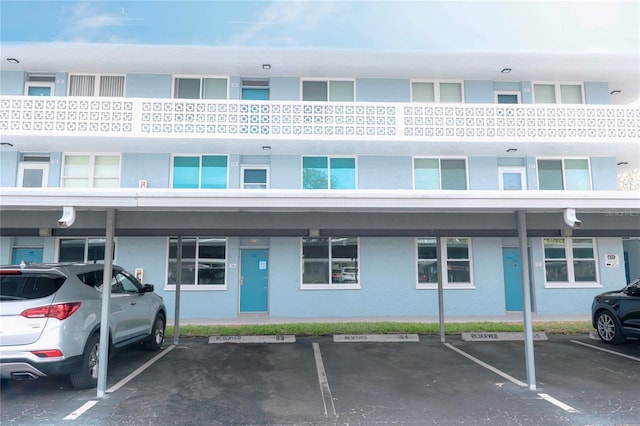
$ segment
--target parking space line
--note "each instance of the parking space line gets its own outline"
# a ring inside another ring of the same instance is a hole
[[[578,411],[572,407],[556,399],[545,393],[538,393],[539,396],[545,400],[570,413],[577,413]]]
[[[445,346],[485,368],[497,374],[519,386],[528,388],[527,384],[492,366],[455,347],[449,343],[444,343]],[[578,411],[570,406],[544,393],[537,393],[541,398],[570,413],[577,413]]]
[[[527,384],[492,366],[478,359],[455,347],[449,343],[444,343],[445,346],[476,363],[481,366],[499,375],[517,385],[523,387],[528,387]]]
[[[64,420],[74,420],[76,419],[95,405],[99,401],[95,400],[94,400],[86,402],[82,407],[81,407],[64,418]]]
[[[626,358],[636,361],[640,362],[640,358],[635,357],[604,348],[578,341],[574,340],[570,340],[571,342],[587,347],[598,350],[615,355]]]
[[[328,380],[326,374],[320,350],[319,343],[312,343],[318,376],[321,392],[323,398],[324,410],[326,418],[329,414],[328,410],[328,406],[332,407],[331,408],[331,413],[335,418],[337,415],[334,403],[329,386]]]
[[[177,346],[174,344],[168,347],[163,351],[124,378],[106,391],[108,393],[114,392],[123,386],[138,375],[140,374],[146,369],[173,349]]]
[[[147,368],[155,362],[165,355],[170,351],[175,348],[176,345],[171,345],[159,354],[147,362],[123,379],[107,390],[106,393],[113,393],[141,373]],[[64,420],[75,420],[95,405],[99,400],[94,400],[86,403],[81,407],[64,418]]]

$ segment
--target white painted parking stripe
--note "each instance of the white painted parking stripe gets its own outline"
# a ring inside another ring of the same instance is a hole
[[[86,402],[82,407],[81,407],[64,418],[64,420],[74,420],[76,419],[95,405],[99,401],[95,400],[94,400]]]
[[[317,370],[320,387],[323,400],[325,416],[328,417],[329,412],[328,407],[329,405],[331,408],[331,413],[335,418],[337,415],[333,399],[331,393],[322,358],[319,345],[318,343],[312,343]]]
[[[170,345],[170,346],[140,367],[123,379],[107,390],[106,392],[110,393],[114,392],[123,386],[138,375],[140,374],[146,369],[173,349],[177,346],[175,345]]]
[[[574,340],[570,340],[571,342],[587,347],[598,350],[615,355],[626,358],[636,361],[640,362],[640,358],[621,353],[611,350],[582,342]]]
[[[538,393],[539,396],[545,400],[570,413],[577,413],[578,411],[572,407],[552,397],[545,393]]]
[[[484,362],[461,350],[448,343],[444,343],[447,347],[469,359],[487,369],[499,375],[517,385],[523,387],[528,387],[528,385],[521,381]],[[566,404],[548,395],[549,394],[539,393],[538,395],[545,400],[559,407],[568,412],[573,413],[577,413],[578,411]]]
[[[171,345],[162,352],[137,369],[126,377],[110,388],[105,392],[110,393],[114,392],[141,373],[147,368],[169,352],[170,351],[175,348],[175,345]],[[86,403],[81,407],[64,418],[64,420],[75,420],[95,405],[99,401],[95,400]]]
[[[517,385],[523,387],[528,387],[527,384],[492,366],[472,356],[448,343],[444,343],[447,347],[456,352],[476,363],[481,366],[499,375]]]

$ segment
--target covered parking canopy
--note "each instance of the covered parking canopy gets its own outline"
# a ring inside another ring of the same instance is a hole
[[[4,236],[106,236],[106,258],[110,265],[112,241],[115,236],[173,236],[210,235],[239,236],[405,236],[454,236],[519,237],[521,258],[527,258],[527,237],[574,236],[591,236],[640,237],[640,200],[635,192],[603,191],[454,191],[376,190],[307,191],[297,190],[206,190],[146,189],[3,188],[0,198],[0,230]],[[530,316],[528,266],[522,268],[522,277],[527,375],[530,389],[535,389],[535,368],[533,358],[532,326]],[[65,209],[67,214],[74,214],[73,225],[66,227],[57,227]],[[107,368],[102,368],[98,388],[98,396],[104,395]],[[439,289],[439,312],[442,340],[444,320],[441,283]],[[175,309],[176,340],[179,335],[179,285]],[[109,292],[105,290],[103,304],[103,323],[107,319]],[[106,361],[106,333],[101,338],[101,359]],[[110,274],[110,268],[105,268],[105,274]]]

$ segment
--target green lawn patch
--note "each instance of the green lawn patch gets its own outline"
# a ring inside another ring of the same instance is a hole
[[[439,335],[439,323],[389,322],[345,322],[343,323],[298,323],[276,324],[244,325],[180,325],[180,336],[191,337],[225,336],[232,335],[293,335],[301,337],[310,336],[322,336],[338,334],[403,334],[408,333],[426,335]],[[456,335],[465,332],[524,332],[522,324],[507,322],[469,322],[467,323],[445,323],[445,333],[449,335]],[[553,322],[535,322],[532,330],[552,334],[585,334],[593,330],[590,321],[565,322],[561,321]],[[169,325],[166,331],[167,336],[174,336],[174,327]]]

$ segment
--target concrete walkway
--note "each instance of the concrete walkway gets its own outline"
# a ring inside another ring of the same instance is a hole
[[[439,323],[439,316],[403,316],[381,317],[273,317],[263,314],[244,314],[236,318],[215,318],[181,319],[179,325],[244,325],[267,324],[310,323],[337,323],[360,322],[396,322],[419,323]],[[444,323],[475,322],[506,322],[523,323],[523,314],[515,312],[497,316],[445,316]],[[591,321],[591,314],[577,315],[544,315],[533,313],[532,322],[567,321]],[[167,325],[174,325],[174,319],[168,319]]]

